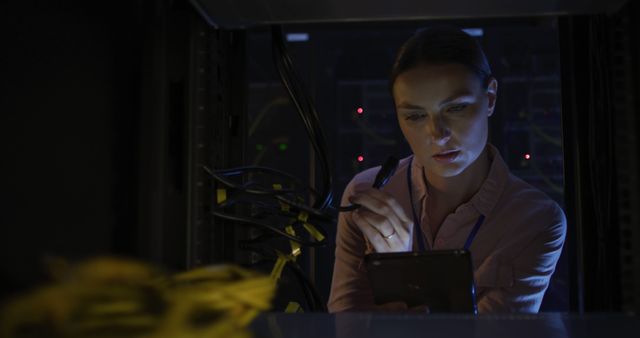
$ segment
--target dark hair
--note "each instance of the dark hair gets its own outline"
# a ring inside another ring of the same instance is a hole
[[[405,42],[399,50],[391,72],[389,87],[393,91],[393,86],[398,76],[404,72],[423,64],[439,64],[452,63],[461,64],[469,68],[469,70],[476,74],[483,84],[487,84],[491,76],[491,69],[484,53],[481,47],[474,38],[463,31],[457,28],[449,26],[439,26],[431,28],[420,30]]]

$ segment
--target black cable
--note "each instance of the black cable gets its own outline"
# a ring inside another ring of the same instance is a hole
[[[294,218],[298,216],[299,212],[303,211],[306,212],[310,220],[315,220],[323,222],[334,222],[335,218],[323,210],[318,210],[308,206],[305,204],[297,202],[279,195],[272,196],[278,201],[288,206],[290,210],[294,210],[298,212],[282,210],[282,205],[273,205],[272,209],[277,210],[279,215],[292,217]],[[268,204],[261,201],[253,200],[249,199],[245,200],[237,198],[228,198],[226,201],[219,204],[217,208],[226,208],[241,202],[251,203],[253,205],[265,206]]]
[[[277,234],[270,232],[265,232],[250,239],[244,240],[240,240],[239,243],[239,248],[244,249],[253,245],[260,244],[273,239],[282,239],[280,240],[284,239]]]
[[[215,209],[210,212],[214,215],[225,219],[247,224],[261,227],[275,233],[287,238],[290,240],[300,243],[301,245],[313,247],[319,247],[326,246],[326,235],[322,227],[317,227],[318,231],[320,231],[325,237],[322,241],[310,241],[291,235],[275,226],[272,225],[261,220],[240,216],[225,213]]]
[[[271,174],[275,176],[281,176],[292,181],[297,185],[306,189],[310,192],[315,196],[317,196],[320,194],[312,187],[307,186],[304,184],[296,177],[283,171],[267,167],[255,166],[245,166],[243,167],[239,167],[227,169],[216,170],[215,173],[222,175],[228,176],[242,175],[254,172],[254,171],[258,172]]]
[[[205,166],[203,166],[204,170],[213,178],[219,181],[230,188],[246,193],[250,194],[266,196],[272,196],[281,202],[302,211],[306,212],[310,215],[312,215],[324,220],[333,220],[334,218],[328,215],[322,210],[310,207],[305,204],[294,201],[283,196],[289,194],[296,193],[300,194],[300,191],[296,190],[284,189],[280,190],[264,188],[265,189],[254,189],[248,188],[246,184],[242,185],[239,185],[231,181],[211,170]]]
[[[296,108],[299,116],[304,124],[311,144],[315,152],[318,156],[321,172],[323,176],[323,185],[320,191],[321,199],[314,201],[314,208],[323,209],[329,206],[332,200],[332,194],[331,190],[332,180],[328,157],[326,142],[316,110],[310,100],[301,89],[300,82],[295,75],[293,68],[291,59],[288,54],[284,40],[281,26],[272,26],[273,52],[274,60],[282,82]]]
[[[301,203],[296,202],[285,198],[279,195],[276,195],[275,198],[283,203],[287,204],[291,207],[307,212],[310,216],[314,216],[322,219],[329,220],[333,220],[333,217],[327,215],[323,210],[319,210]]]
[[[224,175],[220,175],[203,165],[203,169],[213,178],[219,181],[228,187],[243,191],[248,193],[260,195],[280,195],[284,194],[293,193],[297,190],[291,190],[283,189],[279,190],[273,189],[263,189],[259,190],[255,189],[250,189],[239,185],[225,178]]]
[[[350,204],[352,205],[344,206],[340,206],[336,209],[340,212],[350,212],[356,210],[362,206],[359,204]]]
[[[299,204],[283,198],[282,201],[287,201],[282,203],[288,204],[290,210],[283,210],[281,205],[270,204],[259,201],[255,201],[237,200],[229,197],[225,202],[218,204],[217,209],[223,209],[241,202],[246,202],[251,203],[250,205],[254,207],[259,206],[261,211],[267,211],[271,215],[289,218],[297,218],[302,210],[307,213],[308,223],[325,222],[335,222],[335,218],[320,211],[311,208],[303,204]],[[276,200],[280,197],[276,196]],[[324,231],[322,235],[325,235]]]
[[[327,312],[326,303],[323,301],[316,288],[313,284],[310,279],[308,279],[300,267],[296,262],[288,262],[290,263],[284,266],[287,267],[293,271],[300,281],[302,281],[302,284],[307,286],[306,288],[310,293],[310,297],[313,301],[311,307],[313,311]]]
[[[299,280],[306,300],[312,311],[327,312],[326,303],[322,298],[313,283],[306,276],[297,262],[293,261],[288,261],[285,265],[285,269],[290,269]],[[275,262],[277,259],[277,254],[266,250],[263,248],[250,245],[243,245],[240,249],[253,252],[263,257],[259,261],[253,264],[253,266],[258,266],[265,262]]]
[[[291,175],[275,169],[254,166],[219,170],[213,170],[203,167],[206,172],[214,179],[230,189],[230,198],[213,209],[210,213],[221,218],[257,227],[273,235],[296,242],[306,247],[319,247],[326,246],[327,233],[321,225],[316,228],[324,238],[319,241],[311,241],[288,233],[280,228],[287,223],[297,227],[305,227],[304,223],[297,219],[300,211],[308,213],[307,222],[318,225],[317,221],[334,221],[334,218],[327,214],[326,209],[332,205],[332,177],[327,144],[318,114],[310,97],[305,94],[301,83],[293,69],[293,63],[287,51],[281,26],[274,26],[272,30],[274,61],[282,83],[289,95],[303,124],[312,147],[316,155],[321,177],[321,184],[314,187],[308,187]],[[254,173],[273,175],[294,183],[293,187],[300,187],[304,189],[274,189],[265,187],[253,180],[239,185],[229,178],[236,176],[242,176]],[[312,308],[326,311],[325,305],[312,283],[306,277],[297,264],[289,262],[288,266],[300,280],[308,302]],[[241,203],[249,203],[259,218],[227,214],[223,209]],[[309,194],[314,198],[311,207],[304,202]],[[263,235],[255,241],[264,241],[274,236]],[[244,248],[254,243],[243,242],[239,244]],[[266,200],[276,200],[271,204]],[[303,202],[297,202],[298,197]]]

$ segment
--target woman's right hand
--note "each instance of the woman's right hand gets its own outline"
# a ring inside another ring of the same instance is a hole
[[[383,304],[374,306],[375,311],[394,312],[402,312],[424,314],[429,314],[430,310],[428,306],[424,305],[420,305],[409,308],[407,304],[401,301],[395,302],[390,302]]]
[[[383,191],[372,188],[358,191],[349,198],[349,202],[358,204],[362,206],[351,213],[353,221],[367,238],[376,252],[380,253],[389,252],[402,252],[411,250],[412,242],[412,229],[413,223],[404,210],[393,196]]]

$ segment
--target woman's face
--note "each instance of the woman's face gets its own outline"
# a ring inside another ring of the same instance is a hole
[[[393,95],[400,127],[417,160],[424,166],[428,173],[444,177],[451,177],[460,174],[476,160],[484,150],[488,136],[488,117],[493,114],[496,99],[497,81],[492,78],[487,87],[483,86],[480,79],[466,67],[460,64],[430,64],[416,67],[402,73],[397,78],[393,87]]]

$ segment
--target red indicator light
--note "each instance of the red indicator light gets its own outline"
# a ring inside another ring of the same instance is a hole
[[[361,155],[360,154],[357,158],[358,163],[359,162],[363,162],[364,161],[364,157]]]
[[[356,111],[358,115],[362,115],[364,113],[364,109],[362,107],[358,107]]]
[[[526,160],[530,160],[531,159],[531,155],[528,153],[527,152],[524,156],[524,157]]]

